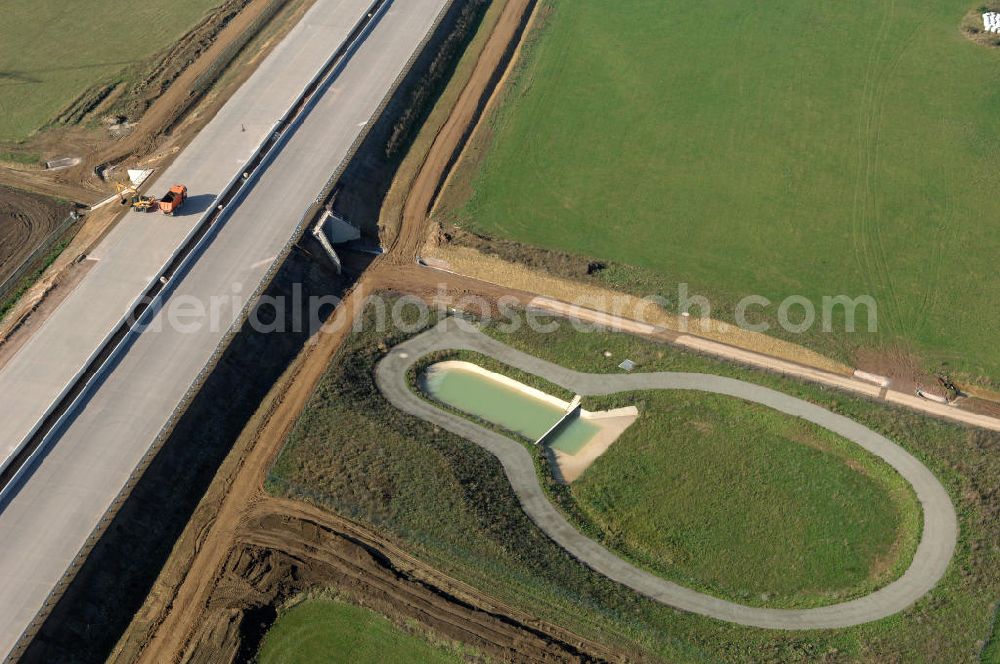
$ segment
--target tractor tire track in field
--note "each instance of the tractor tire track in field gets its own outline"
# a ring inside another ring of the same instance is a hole
[[[858,146],[856,179],[852,212],[852,235],[856,257],[868,289],[877,298],[884,289],[884,284],[877,270],[870,244],[868,221],[868,211],[870,187],[871,145],[871,130],[873,99],[873,87],[876,81],[878,61],[887,36],[887,32],[893,15],[893,3],[886,3],[876,37],[871,48],[865,72],[858,123]],[[891,313],[883,324],[891,325],[894,319]]]
[[[899,297],[892,271],[889,267],[889,255],[885,248],[882,219],[882,212],[878,197],[878,175],[880,171],[882,131],[884,124],[885,102],[889,89],[889,85],[898,69],[903,56],[913,41],[920,26],[918,24],[902,41],[887,63],[881,75],[873,108],[872,131],[871,167],[868,174],[870,183],[869,198],[871,202],[871,210],[869,231],[874,239],[877,264],[894,309],[893,313],[898,333],[909,340],[913,338],[913,319],[905,308]]]
[[[878,60],[886,37],[886,33],[892,17],[893,3],[887,3],[880,22],[876,38],[871,48],[865,72],[861,103],[859,110],[857,167],[852,216],[852,234],[856,256],[864,279],[868,285],[869,291],[874,291],[877,297],[883,286],[879,274],[875,271],[869,241],[870,240],[867,225],[867,211],[869,190],[871,139],[871,121],[872,93]],[[891,323],[893,317],[889,316],[887,323]]]
[[[868,199],[867,201],[871,144],[871,124],[872,88],[876,75],[875,71],[892,15],[893,3],[887,3],[880,22],[877,35],[871,49],[865,73],[858,122],[858,157],[851,225],[855,251],[861,271],[870,291],[877,291],[882,285],[879,276],[874,269],[866,222]],[[891,315],[886,323],[891,323],[893,317]]]
[[[912,330],[912,317],[903,310],[889,265],[889,256],[885,247],[878,190],[885,103],[893,77],[922,24],[915,25],[894,48],[890,46],[890,34],[895,11],[895,3],[888,3],[869,57],[859,113],[858,136],[858,157],[852,219],[852,237],[856,259],[870,293],[877,301],[881,315],[879,321],[880,329],[885,330],[890,339],[908,338]]]
[[[567,61],[571,54],[568,43],[554,40],[543,45],[524,37],[519,62],[510,71],[510,77],[505,90],[499,89],[498,95],[518,95],[525,99],[530,93],[536,99],[533,105],[523,104],[528,108],[545,114],[551,112],[551,106],[548,99],[552,94],[552,86],[541,85],[536,91],[534,85],[535,70],[528,65],[531,60],[539,57],[537,50],[543,48],[558,49],[558,55],[552,59],[554,66],[554,73],[550,76],[551,80],[564,81]],[[524,149],[525,164],[527,168],[533,171],[536,177],[544,177],[546,160],[553,140],[552,136],[540,135]],[[493,108],[491,121],[495,124],[496,136],[504,128],[502,123],[514,121],[511,115],[505,111],[506,105],[502,101]],[[541,25],[558,19],[559,5],[549,5],[546,13],[537,19]],[[525,119],[533,127],[538,125],[533,119]],[[540,25],[536,25],[532,30],[539,31]],[[513,223],[525,223],[522,219]],[[485,159],[482,166],[488,166]]]
[[[927,278],[922,280],[924,285],[923,292],[918,304],[914,305],[908,316],[914,323],[910,333],[922,335],[931,322],[927,312],[936,310],[939,303],[942,292],[938,285],[944,277],[945,256],[955,255],[954,251],[948,250],[958,236],[952,231],[951,221],[955,219],[955,199],[947,193],[944,197],[944,208],[942,218],[933,229],[927,231],[928,238],[934,238],[930,245],[931,252]]]

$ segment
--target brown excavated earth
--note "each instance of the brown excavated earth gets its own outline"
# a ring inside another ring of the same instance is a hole
[[[249,508],[207,602],[213,619],[197,624],[184,659],[218,661],[236,652],[240,639],[218,638],[242,627],[244,652],[254,625],[246,623],[247,606],[269,606],[308,589],[335,587],[339,593],[401,622],[416,620],[442,638],[459,641],[500,660],[555,661],[592,661],[612,656],[598,645],[580,639],[555,627],[534,620],[432,570],[368,531],[313,507],[295,502],[266,498]]]
[[[0,283],[12,274],[31,253],[38,246],[48,237],[69,212],[69,206],[57,202],[51,198],[0,186]]]
[[[427,240],[430,226],[428,216],[434,206],[452,168],[459,158],[468,138],[494,99],[512,69],[510,65],[520,53],[523,35],[528,31],[535,16],[535,0],[510,1],[502,13],[495,28],[450,115],[439,131],[417,175],[409,187],[395,239],[384,257],[384,262],[396,265],[413,265],[418,258],[420,250]]]

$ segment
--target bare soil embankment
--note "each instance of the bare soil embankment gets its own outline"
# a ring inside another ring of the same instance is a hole
[[[37,247],[44,242],[69,212],[69,206],[47,197],[0,186],[0,283],[10,276],[32,252]]]
[[[273,607],[292,596],[311,589],[333,587],[356,602],[403,622],[416,620],[442,638],[461,642],[502,661],[595,661],[611,655],[601,647],[550,625],[539,623],[509,607],[494,603],[490,598],[431,569],[367,530],[309,505],[264,497],[247,512],[209,599],[207,619],[197,625],[184,657],[196,661],[218,661],[222,659],[252,657],[272,617]]]

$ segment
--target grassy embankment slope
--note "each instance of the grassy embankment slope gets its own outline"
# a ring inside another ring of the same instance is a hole
[[[583,2],[543,0],[545,19],[477,150],[478,165],[467,164],[446,197],[449,215],[476,232],[613,262],[600,278],[617,287],[675,298],[679,281],[713,300],[715,317],[732,321],[734,302],[751,293],[774,300],[769,320],[774,321],[778,302],[791,294],[806,296],[819,308],[822,296],[871,294],[878,302],[878,334],[782,334],[824,353],[847,358],[858,345],[899,347],[919,353],[926,363],[1000,381],[1000,348],[993,337],[1000,318],[993,296],[1000,288],[995,262],[1000,249],[1000,198],[991,195],[1000,136],[999,51],[971,43],[958,30],[969,3],[949,1],[819,3],[803,0],[779,3]]]
[[[885,434],[921,458],[945,482],[960,514],[961,540],[950,572],[930,595],[905,613],[875,624],[818,633],[778,632],[749,629],[677,612],[616,585],[576,562],[539,532],[524,515],[496,460],[478,447],[394,410],[379,394],[373,380],[373,366],[384,351],[406,336],[399,333],[378,333],[373,324],[352,338],[330,367],[269,476],[268,489],[274,493],[311,501],[372,526],[434,566],[526,611],[633,654],[647,653],[672,661],[814,661],[822,656],[833,662],[896,659],[903,661],[973,661],[992,628],[994,603],[1000,590],[1000,561],[996,547],[1000,508],[994,488],[1000,469],[1000,439],[812,386],[714,361],[626,335],[601,333],[581,334],[567,328],[543,337],[525,331],[503,337],[506,342],[549,360],[584,371],[617,371],[602,351],[637,360],[641,370],[696,371],[732,376],[780,389],[856,419]]]
[[[47,123],[89,88],[128,79],[130,68],[169,45],[197,23],[209,9],[221,4],[223,0],[157,0],[127,4],[105,0],[66,3],[53,1],[7,0],[4,4],[0,33],[0,143],[21,141]]]

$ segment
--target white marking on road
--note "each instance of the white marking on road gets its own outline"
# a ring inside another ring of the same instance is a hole
[[[256,269],[265,265],[272,263],[277,257],[276,255],[258,262],[251,265],[251,269]]]

